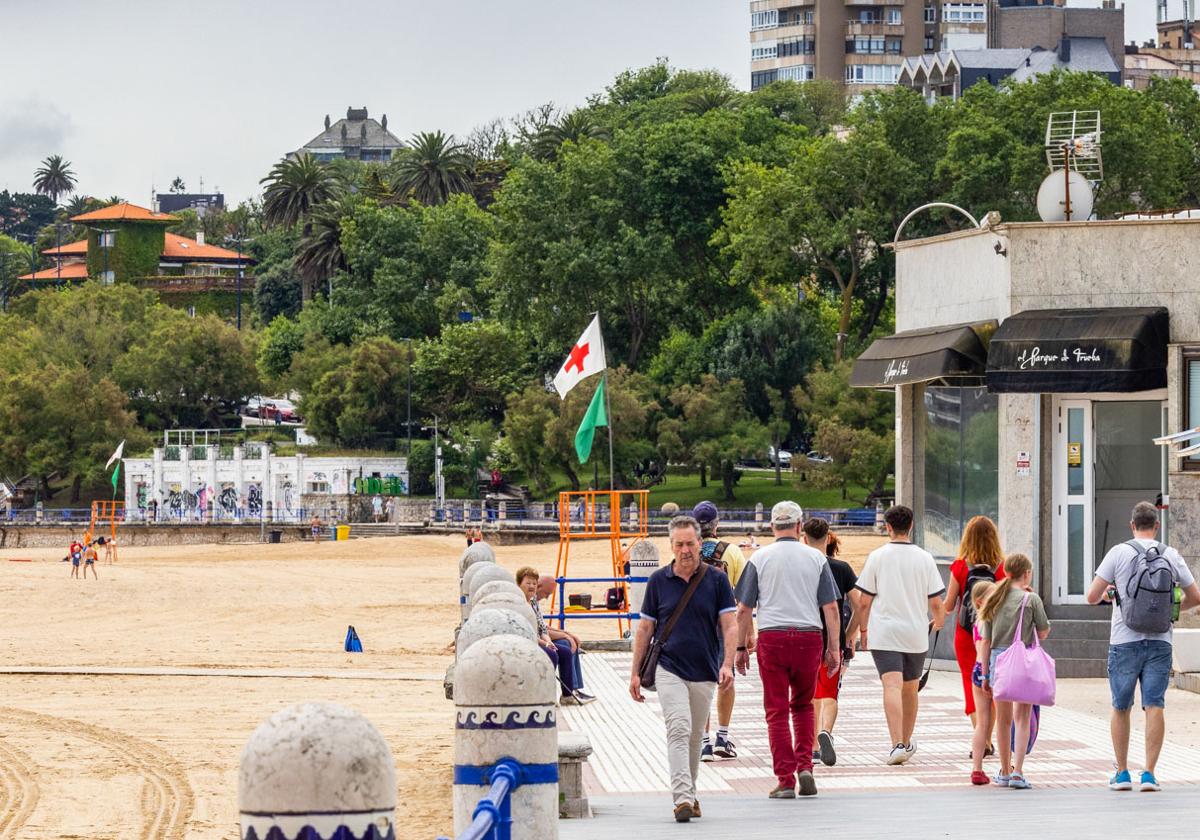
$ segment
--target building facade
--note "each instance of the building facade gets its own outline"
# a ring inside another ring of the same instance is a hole
[[[301,454],[277,457],[264,442],[227,447],[217,445],[157,447],[150,458],[123,458],[127,521],[224,522],[254,521],[281,522],[307,522],[314,514],[324,519],[351,519],[356,480],[376,478],[409,493],[406,457],[314,457]]]
[[[307,143],[288,156],[293,158],[307,153],[319,161],[326,162],[339,159],[349,159],[367,162],[387,162],[404,144],[386,128],[388,123],[386,113],[379,121],[370,118],[366,107],[357,108],[349,107],[346,113],[346,117],[331,123],[329,115],[325,117],[324,130]]]
[[[196,212],[198,216],[202,217],[210,210],[225,209],[224,195],[220,193],[203,194],[177,193],[160,193],[155,195],[153,200],[154,208],[157,212],[172,213],[182,210],[190,209]]]
[[[1129,538],[1130,510],[1141,499],[1160,504],[1163,522],[1162,538],[1178,547],[1193,569],[1200,571],[1200,457],[1177,457],[1154,438],[1200,425],[1200,258],[1188,243],[1200,242],[1200,218],[1004,224],[897,244],[896,335],[878,340],[856,363],[853,385],[895,389],[896,405],[896,498],[916,510],[922,544],[947,563],[954,557],[965,522],[978,513],[997,519],[1005,552],[1024,552],[1034,560],[1035,584],[1051,613],[1080,636],[1055,634],[1061,675],[1103,675],[1106,634],[1086,629],[1091,621],[1106,621],[1105,609],[1085,606],[1085,594],[1100,561],[1110,546]]]

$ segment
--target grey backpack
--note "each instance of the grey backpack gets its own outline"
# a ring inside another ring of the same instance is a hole
[[[1118,600],[1125,625],[1135,632],[1154,634],[1166,633],[1171,629],[1173,609],[1174,571],[1170,563],[1163,555],[1163,546],[1157,542],[1144,549],[1135,539],[1125,543],[1132,547],[1137,553],[1131,565],[1130,576]]]

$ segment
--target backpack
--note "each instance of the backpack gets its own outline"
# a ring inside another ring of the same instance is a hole
[[[995,571],[989,566],[981,564],[969,567],[962,594],[958,614],[958,623],[961,628],[967,631],[971,631],[976,621],[976,613],[971,595],[975,585],[982,582],[989,582],[994,583],[996,579]]]
[[[1132,562],[1130,577],[1118,599],[1122,619],[1128,628],[1138,633],[1157,634],[1170,632],[1173,612],[1173,592],[1175,585],[1175,577],[1173,568],[1163,555],[1164,547],[1157,542],[1144,549],[1133,539],[1125,544],[1132,547],[1137,553]]]
[[[724,572],[728,575],[728,563],[722,559],[725,552],[729,546],[728,542],[719,541],[714,543],[705,542],[701,548],[701,559],[708,564],[717,568]]]

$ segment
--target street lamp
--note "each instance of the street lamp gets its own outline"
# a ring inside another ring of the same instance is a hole
[[[406,394],[407,410],[406,426],[407,442],[407,459],[411,465],[412,445],[412,436],[411,432],[412,422],[412,365],[413,361],[412,344],[412,338],[403,338],[407,348],[407,390]]]

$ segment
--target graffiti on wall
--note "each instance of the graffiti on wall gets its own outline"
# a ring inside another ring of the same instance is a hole
[[[249,484],[247,488],[248,508],[248,515],[252,517],[257,517],[261,516],[262,510],[262,497],[260,484]]]

